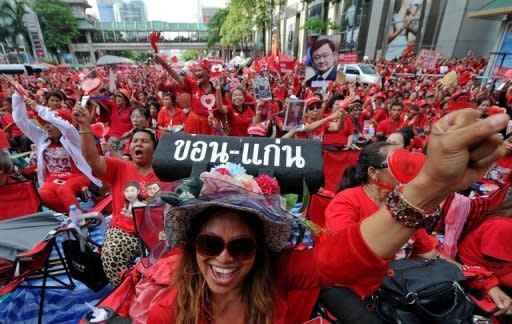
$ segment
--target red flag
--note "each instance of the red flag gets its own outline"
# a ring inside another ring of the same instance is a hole
[[[177,56],[173,55],[172,57],[171,55],[171,63],[174,63],[172,64],[178,63],[178,60]]]
[[[276,67],[276,65],[275,61],[274,56],[267,56],[266,59],[268,69],[277,73],[278,71]]]
[[[255,72],[259,73],[261,71],[261,67],[258,59],[255,59],[252,67]]]

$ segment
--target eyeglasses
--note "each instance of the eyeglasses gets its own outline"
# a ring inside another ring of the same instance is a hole
[[[195,245],[196,251],[200,256],[211,258],[219,256],[226,248],[230,255],[234,258],[241,261],[248,260],[254,257],[256,253],[256,246],[254,240],[247,237],[238,237],[233,239],[226,243],[223,238],[219,236],[211,234],[201,234],[196,238]]]
[[[385,169],[389,167],[388,163],[387,162],[383,162],[383,163],[378,164],[374,166],[372,166],[376,169]]]
[[[313,105],[307,108],[309,109],[307,110],[311,111],[317,109],[321,109],[321,106],[319,105]]]

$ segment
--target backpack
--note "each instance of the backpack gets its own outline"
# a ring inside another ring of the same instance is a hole
[[[373,297],[373,304],[376,312],[383,320],[389,323],[406,323],[410,324],[423,323],[452,323],[459,324],[470,323],[473,313],[474,305],[465,293],[459,282],[465,279],[464,275],[456,265],[439,258],[423,260],[401,260],[395,261],[390,264],[388,273],[382,285]]]

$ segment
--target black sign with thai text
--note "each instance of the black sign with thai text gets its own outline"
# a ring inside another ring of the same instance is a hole
[[[193,173],[194,169],[205,170],[210,166],[229,162],[238,163],[245,167],[248,173],[257,176],[260,172],[272,173],[280,183],[282,193],[302,193],[302,182],[304,177],[311,193],[316,192],[323,183],[323,163],[321,143],[319,141],[271,138],[243,137],[229,137],[189,135],[177,133],[166,133],[161,139],[154,156],[153,167],[157,176],[163,181],[172,181],[188,177]]]

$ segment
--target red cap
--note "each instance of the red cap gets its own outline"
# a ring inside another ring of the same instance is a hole
[[[128,101],[130,101],[131,95],[131,93],[126,89],[118,89],[117,91],[121,93],[127,100]]]
[[[428,104],[427,103],[425,100],[421,99],[417,101],[417,106],[419,107],[421,107]]]
[[[382,92],[378,92],[376,95],[376,98],[381,98],[385,100],[386,99],[386,95]]]
[[[306,107],[309,107],[314,104],[319,103],[321,104],[322,103],[321,99],[316,96],[313,96],[307,99],[306,100]]]
[[[199,62],[199,66],[208,72],[210,72],[211,68],[211,64],[206,60],[201,60],[203,61]]]

